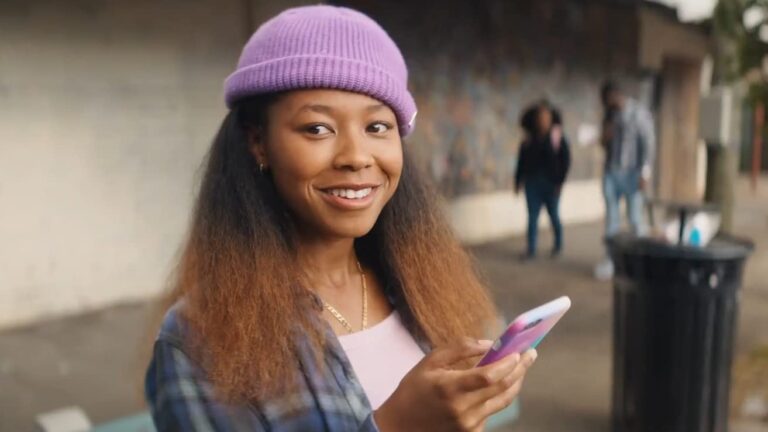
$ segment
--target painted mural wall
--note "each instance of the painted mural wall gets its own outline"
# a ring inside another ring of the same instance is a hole
[[[518,148],[524,136],[518,124],[521,112],[532,103],[545,97],[561,108],[573,156],[572,180],[592,179],[600,175],[603,156],[595,141],[602,114],[599,99],[599,87],[609,75],[623,81],[631,94],[641,90],[642,77],[634,68],[637,52],[635,7],[602,1],[566,0],[508,1],[460,1],[422,2],[357,0],[339,3],[364,11],[380,22],[402,49],[409,65],[411,85],[419,108],[416,131],[409,139],[412,150],[448,198],[512,188]]]

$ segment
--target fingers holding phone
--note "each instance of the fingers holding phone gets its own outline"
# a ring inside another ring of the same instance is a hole
[[[526,373],[538,356],[535,348],[560,319],[570,309],[571,303],[569,297],[561,297],[518,316],[495,342],[466,340],[453,346],[438,348],[431,352],[406,375],[390,398],[375,412],[374,418],[382,431],[436,430],[445,431],[471,431],[482,430],[487,418],[512,403],[521,390]],[[474,368],[468,368],[462,365],[483,356]]]
[[[375,418],[382,431],[395,430],[399,431],[418,430],[465,431],[481,430],[487,418],[510,404],[519,394],[525,374],[536,358],[535,351],[522,355],[513,355],[483,367],[463,369],[453,368],[457,364],[478,357],[490,348],[490,341],[466,342],[452,347],[438,348],[428,355],[406,375],[394,393],[375,413]]]
[[[535,361],[538,355],[534,348],[525,352],[522,356],[516,353],[508,356],[497,362],[485,366],[474,368],[466,373],[477,376],[474,379],[481,384],[467,395],[467,402],[471,405],[469,417],[486,418],[502,410],[511,404],[519,394],[526,374]]]

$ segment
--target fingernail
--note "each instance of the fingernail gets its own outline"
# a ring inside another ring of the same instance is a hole
[[[516,363],[518,363],[519,362],[521,357],[519,353],[513,353],[512,356],[513,361]]]
[[[530,360],[530,364],[533,364],[536,360],[538,356],[538,354],[536,350],[535,349],[531,349],[530,351],[529,349]]]
[[[481,347],[486,349],[489,348],[493,345],[493,341],[489,340],[484,340],[480,339],[482,340],[477,340],[477,344]]]

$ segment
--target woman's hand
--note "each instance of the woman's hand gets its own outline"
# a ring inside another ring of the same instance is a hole
[[[478,431],[483,429],[486,419],[491,415],[507,407],[519,393],[527,370],[534,362],[537,355],[535,350],[528,351],[522,357],[518,354],[512,354],[499,361],[479,368],[463,369],[452,369],[458,364],[483,354],[490,348],[491,341],[467,341],[460,345],[437,349],[428,355],[405,376],[394,393],[374,414],[375,421],[383,432],[396,431]]]

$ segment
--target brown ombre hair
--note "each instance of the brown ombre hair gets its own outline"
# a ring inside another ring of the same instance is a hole
[[[245,100],[232,109],[225,118],[210,150],[188,237],[172,282],[172,290],[165,299],[164,308],[184,298],[180,314],[191,330],[187,335],[188,353],[204,369],[220,397],[227,401],[258,399],[289,390],[298,372],[295,352],[297,337],[307,337],[318,361],[322,359],[328,335],[321,323],[312,294],[301,285],[303,274],[296,261],[296,238],[291,213],[280,198],[268,173],[261,173],[249,148],[248,129],[268,127],[267,108],[279,95],[267,95]],[[434,190],[422,179],[405,151],[403,172],[398,189],[383,210],[371,232],[355,240],[355,248],[361,261],[376,274],[397,301],[396,306],[414,337],[434,347],[450,343],[465,337],[483,337],[495,320],[495,309],[468,256],[456,239],[442,213]]]

